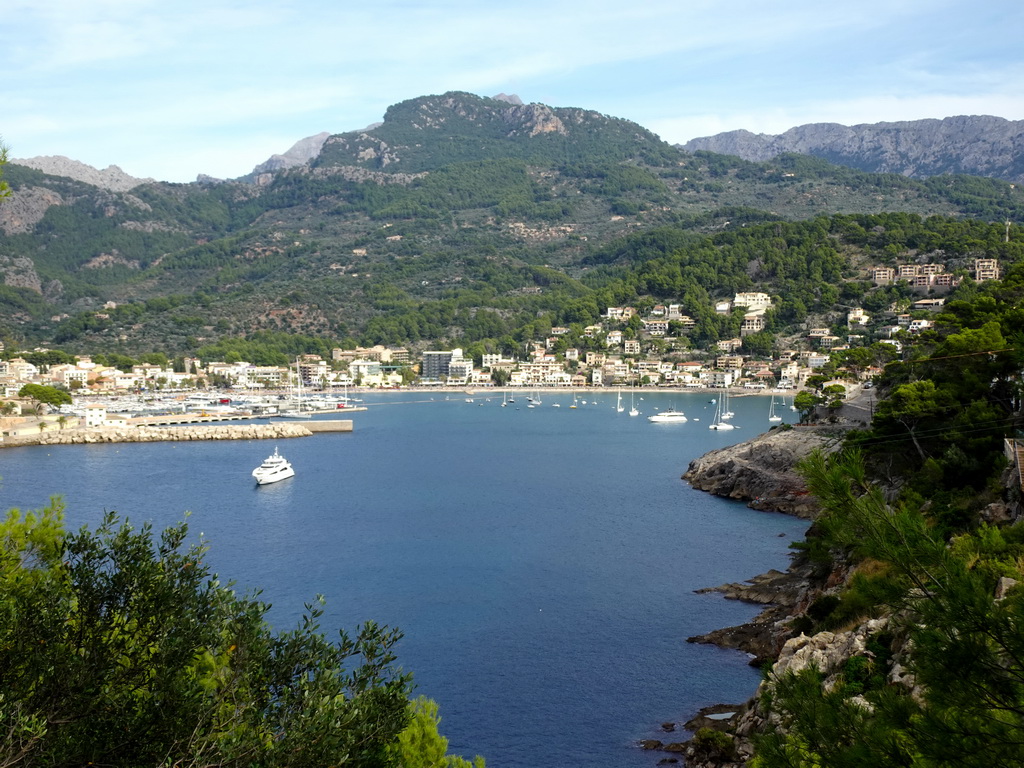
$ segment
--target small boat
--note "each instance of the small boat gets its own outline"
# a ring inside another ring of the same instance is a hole
[[[277,416],[281,418],[296,419],[309,419],[313,417],[310,411],[295,410],[289,410],[279,411]]]
[[[684,423],[688,420],[683,412],[669,409],[652,415],[647,417],[649,422],[658,423]]]
[[[275,451],[258,467],[252,471],[252,475],[256,480],[257,485],[262,485],[277,482],[294,476],[295,472],[291,464],[282,456],[278,452],[275,446]]]

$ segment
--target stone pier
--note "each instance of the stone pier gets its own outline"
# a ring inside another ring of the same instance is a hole
[[[311,421],[303,424],[277,422],[266,424],[241,424],[197,426],[155,427],[140,426],[58,430],[43,432],[37,435],[10,436],[0,442],[0,446],[54,445],[175,441],[227,440],[282,439],[311,436],[314,432],[352,432],[352,420],[334,420],[330,421]]]

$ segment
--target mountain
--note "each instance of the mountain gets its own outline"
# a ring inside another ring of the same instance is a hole
[[[785,153],[807,154],[864,171],[901,174],[909,177],[922,178],[942,174],[967,174],[997,178],[1024,184],[1024,121],[1011,121],[991,116],[959,116],[937,119],[845,126],[832,123],[809,124],[795,127],[779,135],[754,134],[743,129],[691,140],[680,146],[687,151],[707,151],[733,155],[755,162],[767,161]]]
[[[331,134],[327,132],[323,132],[300,140],[283,154],[276,154],[253,169],[253,175],[277,171],[305,164],[317,157],[324,143]]]
[[[1024,190],[1001,181],[970,176],[944,176],[920,181],[893,174],[866,173],[803,155],[785,154],[764,162],[671,146],[640,125],[590,110],[524,103],[515,96],[484,97],[452,92],[402,101],[389,108],[381,125],[301,141],[276,164],[242,179],[196,184],[138,183],[121,192],[80,177],[71,165],[38,169],[12,162],[4,172],[14,194],[0,208],[0,339],[84,350],[114,346],[130,354],[160,348],[179,355],[225,339],[277,331],[377,343],[439,344],[464,339],[535,337],[548,324],[592,323],[602,304],[651,296],[678,301],[692,277],[661,275],[659,261],[698,248],[684,274],[700,274],[700,303],[745,287],[805,295],[798,275],[824,275],[820,266],[780,278],[780,260],[757,254],[777,245],[759,241],[727,264],[715,260],[726,240],[792,222],[848,215],[908,214],[893,249],[926,217],[946,216],[987,221],[1024,220]],[[828,298],[820,290],[800,300],[811,310]],[[636,277],[637,269],[655,262],[657,277]],[[962,268],[959,246],[946,255]],[[700,333],[713,336],[713,317]]]
[[[153,183],[155,179],[132,177],[116,165],[110,165],[106,169],[100,170],[79,161],[62,156],[40,156],[26,159],[12,159],[11,162],[41,171],[49,175],[71,178],[107,190],[125,192],[142,183]]]

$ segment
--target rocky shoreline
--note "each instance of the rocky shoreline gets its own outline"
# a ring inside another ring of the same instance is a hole
[[[787,513],[812,521],[819,511],[818,501],[808,493],[805,483],[794,467],[816,449],[829,454],[839,449],[847,428],[833,425],[778,427],[750,440],[706,453],[692,462],[682,477],[695,488],[728,498],[747,501],[750,508]],[[741,582],[700,589],[698,593],[721,593],[724,597],[766,606],[754,619],[742,625],[723,628],[686,639],[690,642],[711,644],[750,653],[752,665],[759,666],[780,659],[793,635],[789,619],[805,610],[821,589],[809,565],[793,565],[784,572],[773,570]],[[702,709],[682,727],[696,736],[688,741],[663,743],[659,740],[644,740],[639,747],[668,753],[658,764],[672,764],[684,761],[687,766],[743,766],[750,743],[744,740],[741,750],[730,757],[706,736],[709,732],[748,730],[755,717],[753,700],[739,704],[719,704]],[[674,731],[673,723],[665,723],[662,730]]]
[[[746,500],[751,508],[781,512],[805,519],[813,519],[818,509],[817,500],[807,493],[806,485],[795,469],[797,464],[817,449],[828,453],[838,449],[848,429],[834,426],[792,426],[775,427],[768,432],[745,442],[713,450],[694,460],[682,477],[695,488],[728,498]]]

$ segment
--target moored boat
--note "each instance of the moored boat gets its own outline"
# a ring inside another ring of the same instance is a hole
[[[652,415],[647,417],[649,422],[660,423],[684,423],[688,420],[683,412],[669,409]]]

